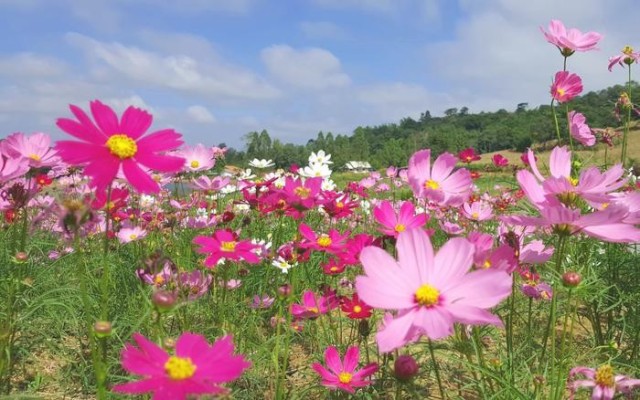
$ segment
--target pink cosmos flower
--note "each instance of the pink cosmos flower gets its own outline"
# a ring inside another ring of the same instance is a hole
[[[315,206],[319,194],[321,190],[323,179],[322,177],[316,177],[308,178],[304,181],[300,178],[296,178],[286,177],[285,184],[281,192],[285,196],[285,200],[289,207],[285,213],[295,218],[300,218],[304,215],[303,212]]]
[[[359,348],[356,346],[349,347],[345,353],[344,362],[341,360],[337,349],[330,345],[325,352],[325,360],[326,368],[319,363],[312,364],[312,368],[319,374],[322,379],[322,385],[333,390],[340,389],[353,394],[356,388],[369,385],[373,382],[367,378],[377,372],[379,366],[374,362],[356,371],[359,360]]]
[[[21,176],[28,172],[29,168],[29,162],[27,159],[20,157],[10,157],[0,153],[0,183],[6,182],[10,180]]]
[[[329,295],[330,296],[316,295],[312,290],[307,290],[302,294],[301,304],[291,304],[290,311],[293,317],[297,319],[308,319],[315,318],[328,312],[338,307],[339,302],[335,296]]]
[[[595,144],[596,140],[595,136],[592,132],[591,128],[586,124],[586,119],[584,115],[576,111],[572,111],[568,114],[570,134],[584,146],[592,146]]]
[[[549,27],[549,32],[545,32],[541,26],[540,29],[549,43],[557,46],[561,53],[566,57],[570,56],[576,51],[584,52],[595,49],[598,42],[602,37],[602,35],[596,32],[588,32],[584,34],[577,29],[573,28],[567,30],[562,22],[558,20],[551,20]]]
[[[551,91],[550,92],[553,98],[560,103],[568,102],[580,94],[583,90],[582,79],[576,74],[571,73],[568,71],[560,71],[556,73],[554,81],[551,87]]]
[[[56,166],[61,161],[57,155],[55,150],[50,147],[50,136],[44,133],[35,133],[29,136],[22,133],[14,133],[1,142],[2,153],[13,158],[21,157],[27,159],[30,167],[35,168]]]
[[[181,170],[184,163],[183,158],[161,154],[175,149],[182,144],[181,136],[172,129],[166,129],[154,132],[142,138],[152,122],[151,114],[132,106],[128,107],[119,120],[113,109],[96,100],[89,103],[95,124],[83,110],[73,104],[69,106],[77,120],[63,118],[57,119],[57,127],[82,141],[58,141],[55,147],[62,159],[69,164],[84,166],[84,174],[90,177],[92,186],[103,189],[111,183],[121,170],[125,178],[139,193],[157,193],[161,188],[148,172],[147,168],[163,172],[176,172]]]
[[[317,234],[307,225],[302,222],[299,226],[299,231],[304,239],[300,244],[300,248],[304,248],[319,251],[324,251],[328,253],[335,254],[342,252],[345,247],[347,238],[350,234],[349,230],[343,234],[334,229],[331,229],[328,234]]]
[[[493,164],[497,167],[504,167],[508,165],[509,164],[509,160],[500,154],[495,154],[492,158],[492,160]]]
[[[230,183],[230,178],[228,177],[217,176],[213,178],[209,178],[207,175],[202,175],[192,180],[191,184],[189,184],[190,188],[208,191],[219,191]]]
[[[121,228],[119,232],[117,233],[117,237],[120,243],[125,244],[134,241],[140,240],[146,237],[147,231],[137,226],[135,227],[125,227]]]
[[[185,146],[174,153],[175,155],[184,158],[185,160],[183,171],[188,172],[206,171],[212,168],[215,164],[214,153],[212,148],[205,147],[202,143],[195,146]]]
[[[170,355],[163,349],[140,334],[136,333],[132,336],[138,346],[127,344],[121,354],[121,360],[122,366],[127,372],[142,376],[139,381],[115,385],[113,391],[119,393],[136,394],[153,393],[152,400],[184,400],[200,395],[214,395],[223,394],[229,391],[220,384],[238,379],[243,372],[252,365],[241,355],[234,355],[234,345],[231,336],[224,336],[210,345],[203,336],[192,333],[184,333],[177,339],[175,347],[175,355]]]
[[[256,264],[260,262],[260,259],[253,250],[259,246],[252,244],[249,240],[239,241],[237,235],[230,231],[226,230],[217,230],[212,237],[206,236],[197,236],[193,239],[193,243],[201,246],[196,251],[201,254],[209,254],[203,264],[208,267],[213,267],[222,259],[238,261],[245,261],[251,264]]]
[[[625,46],[621,52],[621,53],[613,57],[609,58],[608,70],[611,71],[614,65],[618,64],[621,66],[629,66],[634,63],[637,63],[640,58],[640,52],[634,52],[632,46]]]
[[[490,203],[483,201],[476,201],[471,204],[467,202],[464,203],[462,209],[462,214],[467,218],[471,220],[478,221],[483,221],[491,219],[493,216],[493,211]]]
[[[408,229],[419,228],[425,225],[428,219],[428,215],[423,213],[416,215],[414,204],[408,201],[402,203],[398,215],[391,202],[385,200],[373,209],[373,213],[376,220],[382,226],[377,229],[387,235],[397,237],[399,233]]]
[[[502,325],[500,319],[486,310],[496,305],[511,293],[512,277],[505,272],[490,268],[468,272],[473,263],[474,247],[468,240],[461,238],[450,239],[435,255],[427,233],[417,228],[400,233],[397,242],[398,261],[378,247],[366,247],[360,256],[366,275],[356,277],[356,292],[364,302],[375,308],[398,311],[397,316],[376,334],[380,352],[389,352],[404,345],[410,339],[409,334],[413,330],[434,340],[446,337],[453,333],[453,323],[458,322],[470,325],[485,324]]]
[[[468,164],[474,161],[478,161],[482,158],[477,154],[476,154],[474,149],[472,148],[468,148],[463,150],[458,153],[458,158],[460,161]]]
[[[569,373],[570,381],[574,376],[579,374],[584,376],[588,379],[582,380],[573,380],[568,383],[570,393],[569,400],[573,400],[577,389],[582,387],[593,388],[591,400],[612,400],[617,392],[628,395],[631,395],[632,388],[640,386],[640,379],[633,379],[623,375],[614,375],[614,371],[611,365],[605,364],[596,369],[581,366],[573,368]]]
[[[469,171],[463,168],[453,172],[457,162],[455,157],[449,153],[444,153],[437,157],[433,165],[430,164],[431,152],[429,148],[425,150],[421,150],[412,155],[408,164],[408,179],[415,195],[420,198],[424,198],[442,205],[460,205],[469,197],[471,189],[472,183]]]

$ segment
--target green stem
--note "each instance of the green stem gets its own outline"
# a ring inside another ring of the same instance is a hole
[[[446,395],[444,389],[440,375],[438,364],[437,360],[436,360],[432,342],[430,338],[428,341],[428,346],[430,354],[433,364],[434,371],[438,385],[438,386],[440,393],[442,399],[446,399]]]
[[[627,151],[627,146],[630,126],[631,118],[632,101],[631,94],[631,66],[629,63],[628,68],[627,95],[629,103],[626,107],[627,109],[627,113],[625,117],[624,127],[623,140],[621,152],[621,162],[624,168],[625,167]]]
[[[555,104],[555,99],[552,99],[551,104],[551,108],[555,126],[557,137],[558,142],[557,145],[559,146],[561,143],[561,136],[560,131],[559,124],[556,111],[554,104]]]

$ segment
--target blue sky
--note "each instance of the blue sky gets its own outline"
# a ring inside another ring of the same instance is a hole
[[[625,81],[624,70],[606,71],[607,58],[628,44],[640,47],[637,26],[640,12],[632,0],[357,0],[0,0],[0,122],[3,137],[15,131],[44,131],[59,139],[64,136],[55,126],[55,118],[69,116],[68,103],[86,108],[90,99],[101,99],[121,111],[130,103],[150,110],[154,115],[154,128],[175,127],[189,143],[226,144],[242,149],[242,136],[249,131],[267,129],[272,136],[286,142],[304,143],[320,130],[349,135],[357,126],[396,122],[407,116],[417,118],[425,109],[438,116],[447,108],[467,106],[473,112],[513,109],[517,103],[526,102],[533,106],[549,101],[548,89],[552,76],[563,64],[556,48],[545,42],[539,29],[555,17],[583,31],[595,30],[604,34],[599,51],[574,55],[569,60],[569,69],[581,75],[587,91]]]

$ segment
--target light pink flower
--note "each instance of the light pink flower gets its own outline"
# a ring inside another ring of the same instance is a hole
[[[464,203],[462,209],[462,214],[467,218],[471,220],[478,221],[484,221],[493,218],[493,210],[490,203],[483,201],[476,201],[470,204],[467,202]]]
[[[403,202],[398,214],[390,202],[385,200],[373,209],[373,213],[376,220],[382,226],[377,229],[387,235],[397,237],[399,233],[409,229],[418,228],[424,226],[428,219],[428,215],[423,213],[416,215],[414,204],[408,201]]]
[[[28,136],[22,133],[14,133],[1,142],[2,153],[13,158],[21,157],[28,160],[29,166],[33,168],[48,167],[52,167],[60,163],[60,159],[57,155],[56,151],[50,147],[51,141],[49,135],[39,132]]]
[[[598,42],[602,37],[602,35],[596,32],[591,32],[583,33],[577,29],[573,28],[567,30],[562,22],[558,20],[551,20],[549,27],[549,32],[545,32],[541,26],[540,29],[544,35],[548,42],[558,47],[558,48],[564,56],[569,56],[576,51],[584,52],[595,49]]]
[[[574,139],[578,140],[582,145],[587,146],[592,146],[595,144],[596,140],[595,136],[592,132],[591,128],[586,124],[586,119],[584,115],[580,113],[575,111],[571,111],[568,115],[570,133]]]
[[[212,148],[205,147],[202,143],[195,146],[185,146],[175,152],[175,155],[184,158],[185,160],[183,171],[190,172],[205,171],[211,169],[215,165],[214,152]]]
[[[582,79],[576,74],[571,73],[568,71],[560,71],[556,73],[554,81],[551,87],[551,91],[550,92],[553,98],[560,103],[568,102],[580,94],[583,90]]]
[[[376,338],[381,352],[387,352],[405,345],[413,328],[432,339],[441,339],[453,334],[453,323],[458,322],[469,325],[490,324],[502,326],[500,319],[486,310],[496,305],[511,293],[512,278],[506,272],[493,269],[486,269],[469,272],[473,264],[474,247],[468,240],[461,238],[450,239],[435,255],[427,234],[419,228],[400,233],[396,245],[398,256],[397,261],[382,249],[375,247],[368,247],[363,250],[360,257],[366,275],[356,277],[356,292],[364,302],[375,308],[398,311],[396,318],[387,324],[385,328],[377,333]]]
[[[125,244],[134,241],[140,240],[146,237],[147,231],[137,226],[135,227],[125,227],[121,228],[119,232],[117,233],[117,237],[121,244]]]
[[[421,150],[412,155],[408,164],[408,179],[414,193],[417,197],[429,200],[442,205],[450,205],[454,206],[462,204],[470,195],[472,183],[469,171],[463,168],[459,169],[454,172],[457,160],[451,153],[444,153],[437,157],[433,165],[430,164],[431,152],[430,148],[425,150]]]
[[[570,393],[570,400],[574,400],[575,391],[579,388],[583,387],[588,388],[593,388],[591,400],[612,400],[617,392],[629,395],[634,387],[640,386],[640,379],[633,379],[623,375],[614,375],[613,369],[610,364],[605,364],[596,369],[581,366],[573,368],[569,373],[569,380],[568,385]],[[582,380],[572,380],[573,377],[579,374],[584,376],[588,379]]]
[[[611,71],[614,65],[618,64],[621,66],[629,66],[634,63],[637,63],[640,58],[640,52],[634,52],[632,47],[626,45],[621,52],[621,53],[613,57],[609,58],[608,70]]]
[[[341,360],[337,349],[330,345],[325,352],[325,360],[326,368],[319,363],[312,364],[312,368],[322,377],[322,385],[334,390],[340,389],[350,393],[355,393],[355,388],[366,386],[372,384],[371,380],[366,379],[378,370],[378,365],[374,363],[369,364],[361,369],[357,370],[359,359],[359,348],[356,346],[349,347],[345,353],[344,362]]]
[[[308,290],[303,293],[301,300],[301,304],[291,304],[290,311],[293,317],[297,319],[311,319],[327,313],[338,306],[339,302],[334,295],[316,295],[312,290]]]

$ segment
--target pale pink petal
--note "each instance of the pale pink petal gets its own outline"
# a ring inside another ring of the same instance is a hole
[[[436,306],[432,308],[428,308],[422,307],[416,311],[413,325],[418,328],[432,340],[437,340],[445,338],[453,334],[453,325],[455,321],[449,311],[444,307]]]
[[[553,177],[558,178],[564,177],[569,179],[571,171],[571,153],[566,146],[561,147],[556,147],[552,150],[549,161],[550,165],[550,172]]]
[[[496,305],[511,294],[512,286],[512,277],[504,271],[488,269],[471,272],[460,278],[455,286],[442,290],[443,294],[446,298],[447,304],[453,304],[458,303],[483,308],[488,308]]]
[[[445,291],[449,287],[458,285],[459,281],[472,266],[475,248],[466,238],[453,238],[448,241],[439,250],[434,259],[432,267],[432,275],[429,282],[441,291]]]
[[[404,276],[400,273],[401,269],[393,258],[382,249],[370,246],[363,249],[361,253],[360,258],[367,276],[358,276],[355,284],[359,297],[366,303],[373,307],[385,309],[405,309],[412,308],[415,304],[413,298],[415,286],[415,282],[411,282]]]
[[[447,304],[447,310],[450,312],[457,322],[470,325],[479,325],[488,324],[500,327],[504,326],[500,318],[483,309],[469,305],[459,303]]]
[[[431,172],[431,178],[437,182],[442,182],[450,175],[454,168],[457,162],[456,157],[449,153],[443,153],[436,158],[432,167]]]
[[[406,344],[409,338],[407,337],[414,320],[415,313],[413,310],[403,315],[395,318],[387,324],[383,329],[379,329],[376,335],[376,340],[378,344],[379,351],[383,353],[389,352]]]

